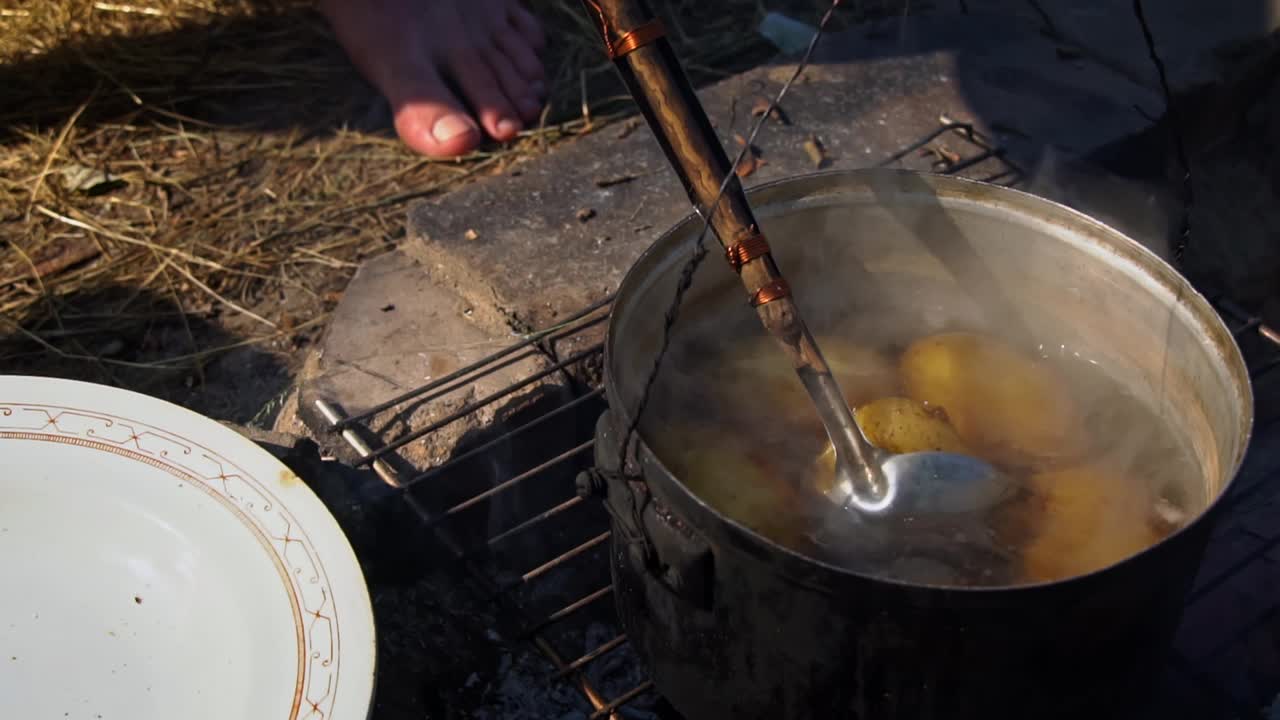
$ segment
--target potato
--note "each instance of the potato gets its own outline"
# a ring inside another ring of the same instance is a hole
[[[939,413],[932,412],[916,401],[901,397],[886,397],[863,405],[854,411],[855,418],[866,439],[878,448],[897,454],[914,452],[937,451],[971,454],[953,429]],[[834,450],[829,441],[815,464],[814,487],[822,491],[828,491],[834,483],[835,458]]]
[[[775,423],[783,427],[793,427],[805,421],[804,408],[805,394],[798,378],[783,351],[768,336],[755,336],[739,341],[731,341],[730,348],[722,357],[720,369],[709,388],[713,413],[722,416],[733,416]]]
[[[1045,363],[1041,363],[997,339],[971,333],[957,332],[929,336],[910,345],[900,358],[900,373],[908,396],[931,407],[943,408],[962,440],[985,459],[1007,466],[1040,468],[1049,463],[1078,457],[1084,452],[1086,443],[1082,416],[1064,380]]]
[[[769,336],[753,336],[739,341],[730,341],[730,347],[724,358],[724,364],[718,380],[742,389],[750,386],[756,388],[757,392],[776,395],[800,389],[799,381],[784,350]]]
[[[869,442],[882,449],[895,454],[930,451],[940,451],[966,454],[970,452],[941,412],[932,411],[916,401],[901,397],[886,397],[858,407],[854,414],[859,427]]]
[[[722,384],[722,400],[753,414],[780,418],[782,423],[798,426],[811,433],[821,433],[821,425],[811,401],[782,348],[771,337],[759,336],[736,344],[728,358],[718,382]],[[818,338],[818,343],[841,389],[851,407],[897,392],[898,384],[896,368],[885,354],[838,337]]]
[[[1024,580],[1035,582],[1046,582],[1075,576],[1098,570],[1135,554],[1157,542],[1163,536],[1153,528],[1147,495],[1135,479],[1096,463],[1058,470],[1038,473],[1030,477],[1029,486],[1042,504],[1041,519],[1022,555]]]
[[[800,510],[800,499],[788,480],[770,467],[769,459],[726,439],[724,435],[710,430],[686,428],[675,428],[664,444],[670,451],[661,455],[670,462],[669,466],[692,492],[717,511],[770,539],[787,545],[797,538],[797,531],[807,526],[797,514]]]
[[[899,384],[897,372],[890,358],[884,353],[839,337],[819,337],[817,342],[825,357],[835,378],[851,407],[856,407],[881,397],[894,394],[898,391]]]

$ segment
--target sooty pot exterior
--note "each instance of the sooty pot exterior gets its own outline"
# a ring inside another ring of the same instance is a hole
[[[662,694],[689,720],[725,718],[858,718],[863,720],[1001,718],[1137,718],[1154,681],[1166,668],[1166,655],[1224,494],[1242,459],[1253,417],[1247,374],[1234,342],[1213,311],[1171,268],[1133,241],[1082,215],[1031,196],[971,182],[891,171],[856,171],[795,178],[752,190],[753,205],[807,316],[805,289],[856,278],[861,284],[918,266],[930,283],[958,274],[954,298],[987,303],[1002,292],[1036,301],[1018,305],[1027,327],[1050,327],[1064,343],[1104,348],[1114,366],[1134,369],[1133,384],[1160,388],[1161,412],[1177,415],[1183,435],[1205,468],[1208,508],[1176,533],[1136,556],[1090,575],[1038,586],[984,589],[913,586],[859,575],[809,559],[769,542],[707,505],[665,467],[643,439],[662,419],[644,419],[623,463],[621,437],[660,339],[662,316],[696,225],[689,219],[655,243],[634,266],[618,291],[606,343],[606,393],[610,408],[596,426],[596,467],[579,477],[579,492],[600,498],[613,517],[612,570],[619,619]],[[686,303],[724,303],[725,312],[741,312],[740,288],[728,270],[706,264]]]

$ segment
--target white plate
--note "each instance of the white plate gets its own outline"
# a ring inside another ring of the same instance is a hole
[[[93,384],[44,378],[0,376],[0,717],[28,720],[98,719],[103,720],[366,720],[371,703],[375,654],[374,627],[367,588],[352,549],[332,516],[308,487],[266,451],[227,427],[181,408],[147,396]]]

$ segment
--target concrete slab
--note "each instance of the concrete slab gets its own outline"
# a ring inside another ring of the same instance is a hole
[[[1187,93],[1221,78],[1234,52],[1269,35],[1280,25],[1280,3],[1275,0],[1229,0],[1225,2],[1206,2],[1202,0],[1148,0],[1143,6],[1156,47],[1165,64],[1170,84],[1176,94]],[[1152,88],[1159,88],[1158,75],[1151,60],[1131,0],[1073,0],[1069,2],[1038,2],[1055,35],[1076,46],[1090,57],[1134,81]]]
[[[960,15],[937,14],[903,17],[857,26],[820,47],[819,56],[823,62],[891,61],[895,59],[943,54],[952,61],[950,81],[981,123],[999,132],[1002,141],[1025,162],[1034,162],[1042,148],[1050,144],[1070,154],[1084,156],[1108,142],[1136,133],[1152,124],[1135,107],[1143,108],[1152,115],[1159,115],[1163,105],[1160,95],[1086,58],[1065,51],[1065,46],[1040,33],[1043,23],[1030,14],[993,13]]]
[[[316,409],[315,401],[326,400],[349,416],[362,413],[381,402],[445,376],[513,343],[515,339],[501,320],[477,310],[431,280],[432,273],[404,253],[392,252],[365,263],[349,284],[316,354],[310,359],[299,382],[294,410],[313,435],[325,440],[325,448],[340,458],[355,460],[349,447],[327,430],[328,424]],[[377,414],[362,425],[372,434],[389,442],[444,418],[470,402],[496,392],[548,366],[544,355],[532,349],[512,356],[512,362],[456,390],[426,396]],[[536,384],[452,423],[396,452],[404,474],[434,466],[454,454],[462,438],[492,425],[515,402],[547,389]]]
[[[958,4],[957,10],[964,13],[982,15],[996,15],[1020,17],[1030,22],[1041,23],[1044,18],[1044,13],[1038,6],[1037,0],[955,0]]]
[[[1276,210],[1277,187],[1268,176],[1266,166],[1257,161],[1267,148],[1255,138],[1238,138],[1193,162],[1194,201],[1191,220],[1193,234],[1185,255],[1190,277],[1199,285],[1214,287],[1250,307],[1257,307],[1280,291],[1280,215]],[[1269,141],[1280,145],[1280,135]]]
[[[808,69],[783,104],[789,124],[770,121],[756,143],[765,164],[744,182],[751,185],[816,169],[804,143],[815,136],[824,148],[825,169],[874,166],[938,128],[940,114],[969,123],[1009,144],[1013,158],[1034,169],[1048,144],[1061,147],[1067,155],[1080,155],[1142,129],[1147,122],[1131,105],[1155,102],[1152,93],[1094,67],[1062,59],[1025,19],[948,15],[922,17],[898,36],[883,36],[885,24],[827,38],[815,65]],[[688,202],[647,129],[610,127],[524,165],[510,176],[488,180],[411,209],[409,223],[412,252],[442,281],[476,307],[491,304],[518,327],[543,327],[611,292],[636,257],[663,231],[688,212]],[[794,67],[786,64],[759,68],[706,89],[701,97],[727,148],[735,149],[734,135],[745,131],[753,102],[776,91]],[[895,166],[930,171],[930,160],[912,153]],[[971,168],[964,174],[984,178],[998,172],[998,161]]]
[[[1130,132],[1139,110],[1150,117],[1163,116],[1166,104],[1162,94],[1132,92],[1133,82],[1153,90],[1159,86],[1130,0],[1091,0],[1081,3],[1028,2],[1042,19],[1029,19],[1016,0],[990,0],[981,5],[1001,16],[970,16],[991,29],[986,35],[975,29],[950,33],[951,19],[939,15],[897,19],[854,30],[867,36],[864,44],[843,43],[861,57],[882,57],[908,52],[947,50],[956,53],[965,97],[992,127],[1019,129],[1001,139],[1017,155],[1053,159],[1041,149],[1050,140],[1068,155],[1087,155],[1120,173],[1146,178],[1137,187],[1089,172],[1050,173],[1050,187],[1029,187],[1119,225],[1136,237],[1167,237],[1179,225],[1181,168],[1174,160],[1170,128],[1164,119],[1137,135]],[[1280,289],[1280,246],[1273,240],[1280,231],[1273,208],[1280,183],[1280,42],[1274,33],[1280,1],[1238,0],[1221,7],[1198,0],[1169,0],[1145,4],[1161,55],[1184,73],[1172,80],[1181,102],[1181,132],[1191,157],[1195,201],[1191,213],[1192,239],[1183,268],[1202,287],[1257,307]],[[1109,125],[1118,142],[1090,150],[1063,142],[1076,123]],[[1082,55],[1071,44],[1011,31],[1019,25],[1050,30],[1049,37],[1076,37],[1089,46]],[[1106,102],[1134,102],[1131,115],[1113,106],[1102,112]],[[1076,76],[1056,70],[1055,62],[1080,69]],[[1124,64],[1102,56],[1107,52],[1126,54]]]

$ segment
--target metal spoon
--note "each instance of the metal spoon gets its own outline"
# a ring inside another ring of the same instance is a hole
[[[893,454],[876,447],[866,439],[832,375],[800,372],[800,377],[821,419],[835,454],[835,477],[824,495],[849,511],[871,516],[916,514],[925,515],[971,513],[991,507],[1008,498],[1015,488],[1012,478],[980,459],[962,454],[936,451]]]
[[[851,411],[801,314],[756,222],[743,189],[712,126],[664,34],[664,29],[642,0],[582,0],[599,30],[605,47],[699,214],[706,220],[725,249],[728,260],[740,276],[762,324],[788,356],[812,400],[835,450],[836,483],[827,496],[848,510],[867,515],[938,514],[972,512],[994,504],[1007,495],[1012,486],[1008,478],[983,461],[968,456],[937,452],[890,455],[873,447],[858,428]]]

